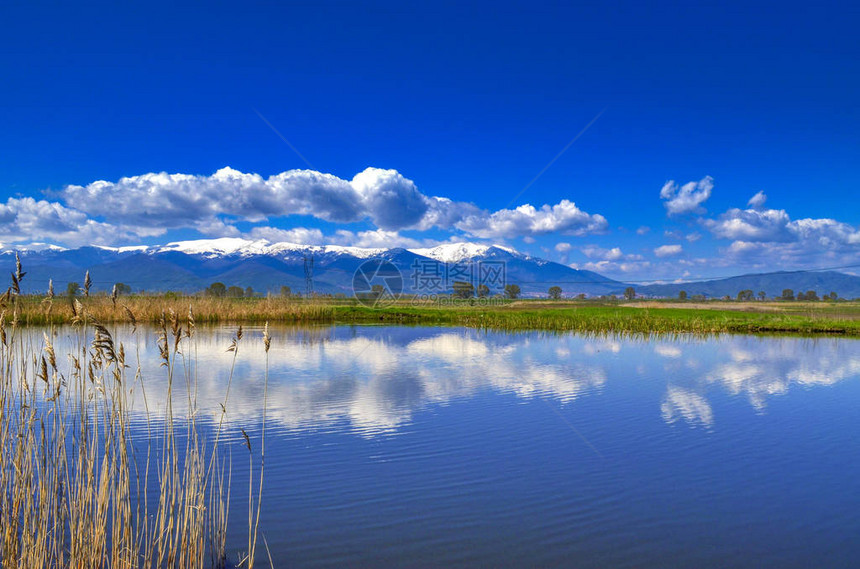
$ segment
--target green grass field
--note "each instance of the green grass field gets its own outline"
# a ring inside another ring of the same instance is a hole
[[[860,336],[860,320],[851,317],[843,318],[833,314],[754,311],[716,308],[641,307],[582,303],[563,306],[558,303],[542,306],[538,303],[525,302],[491,307],[411,307],[397,306],[381,309],[339,306],[334,308],[334,320],[349,322],[395,322],[425,324],[446,324],[516,330],[532,329],[595,332],[666,333],[716,333],[720,332],[759,333],[834,334]],[[851,315],[860,314],[860,306],[855,306]]]
[[[174,295],[121,297],[115,304],[105,295],[79,299],[87,314],[97,322],[119,322],[130,319],[129,310],[140,323],[157,323],[164,313],[186,314],[191,308],[198,323],[301,323],[391,323],[464,326],[511,330],[545,330],[622,333],[775,333],[860,335],[860,302],[764,302],[760,303],[714,302],[684,304],[668,301],[637,301],[628,303],[588,301],[559,301],[537,300],[500,301],[489,305],[467,301],[442,304],[401,301],[384,308],[367,307],[352,299],[333,299],[244,298],[178,297]],[[58,297],[49,303],[38,297],[19,297],[14,311],[12,305],[4,308],[7,322],[16,316],[24,324],[70,323],[74,316],[69,298]]]

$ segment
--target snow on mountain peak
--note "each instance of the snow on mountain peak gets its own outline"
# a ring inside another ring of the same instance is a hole
[[[97,248],[118,253],[131,253],[136,252],[152,254],[175,252],[212,258],[233,255],[247,257],[265,255],[273,256],[294,254],[341,255],[365,259],[381,256],[390,250],[389,248],[372,248],[336,245],[308,245],[286,242],[273,243],[264,239],[257,240],[229,238],[202,239],[172,242],[161,246],[124,246],[120,247],[96,246]],[[457,263],[478,257],[483,257],[492,249],[502,250],[519,257],[527,257],[513,249],[497,245],[489,245],[466,242],[446,243],[434,247],[409,249],[411,253],[430,258],[443,263]],[[36,243],[26,246],[16,246],[18,250],[35,252],[49,250],[61,251],[66,249],[57,246]],[[13,250],[13,246],[6,247],[0,246],[0,250]]]
[[[26,253],[37,253],[49,251],[56,252],[67,251],[67,248],[52,244],[46,243],[35,242],[25,245],[5,245],[0,242],[0,251],[7,252],[15,252],[17,251],[23,254]]]
[[[492,248],[499,249],[518,256],[520,254],[513,249],[496,245],[487,245],[465,242],[460,243],[448,243],[430,248],[410,249],[411,253],[431,258],[444,263],[457,263],[466,260],[485,255]]]
[[[173,242],[156,249],[156,252],[180,252],[191,255],[199,255],[216,256],[240,253],[249,254],[265,254],[271,244],[265,240],[254,241],[240,238],[219,238],[215,239],[208,239]]]
[[[220,256],[231,255],[253,256],[260,255],[273,255],[291,253],[298,253],[323,254],[330,253],[342,255],[350,255],[360,258],[366,258],[380,255],[388,250],[380,248],[366,248],[331,245],[316,246],[284,242],[272,243],[266,240],[250,240],[239,238],[220,238],[173,242],[161,247],[154,248],[153,252],[159,253],[166,252],[180,252],[191,255],[203,255],[211,258]]]

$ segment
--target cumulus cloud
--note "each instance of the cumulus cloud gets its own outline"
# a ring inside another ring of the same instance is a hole
[[[789,226],[791,221],[789,215],[783,210],[768,209],[764,210],[750,209],[744,210],[733,208],[722,214],[715,220],[706,220],[702,222],[715,237],[734,240],[763,241],[788,241],[792,238]]]
[[[860,228],[829,218],[808,218],[793,220],[785,210],[757,208],[744,209],[732,208],[714,219],[705,219],[700,221],[716,238],[730,240],[731,244],[723,250],[726,262],[735,265],[742,264],[760,269],[771,268],[775,266],[790,267],[809,265],[843,264],[860,260]],[[764,201],[756,200],[760,207]]]
[[[664,204],[669,215],[677,215],[689,213],[702,213],[705,209],[700,205],[710,197],[713,187],[713,178],[706,176],[697,182],[691,181],[679,187],[675,181],[671,180],[665,183],[661,190],[660,195],[661,199],[665,200]]]
[[[564,242],[560,242],[555,245],[555,250],[562,253],[567,252],[571,250],[572,246],[570,243]]]
[[[677,244],[671,245],[664,245],[654,249],[654,254],[658,257],[662,258],[665,257],[674,256],[682,253],[682,246]]]
[[[299,227],[288,229],[283,229],[266,226],[261,227],[254,227],[248,232],[248,237],[256,240],[263,239],[276,243],[281,242],[294,243],[304,245],[322,245],[327,243],[321,230],[314,228],[309,228]]]
[[[62,199],[90,217],[99,217],[109,222],[134,227],[168,229],[192,227],[208,235],[234,236],[239,232],[231,223],[238,221],[257,223],[293,215],[309,215],[328,222],[347,223],[367,220],[383,231],[443,229],[460,231],[474,237],[491,238],[528,238],[553,232],[571,235],[580,235],[603,231],[608,224],[603,216],[582,211],[573,202],[566,200],[537,208],[527,204],[512,210],[486,211],[473,204],[421,193],[413,181],[390,169],[368,168],[348,180],[312,170],[290,170],[265,178],[255,173],[244,173],[228,167],[219,170],[210,176],[182,174],[152,173],[122,178],[115,182],[98,181],[85,185],[69,185],[60,194]]]
[[[253,221],[260,221],[269,217],[296,214],[309,214],[325,220],[343,222],[359,220],[363,211],[362,196],[350,183],[335,176],[307,170],[290,170],[265,179],[258,175],[243,173],[231,168],[222,168],[211,176],[157,173],[121,178],[118,182],[96,181],[85,186],[69,185],[61,193],[61,197],[68,203],[89,214],[140,225],[153,225],[170,228],[188,226],[191,222],[211,220],[220,215],[234,216]]]
[[[731,240],[753,242],[806,242],[824,248],[845,246],[852,247],[860,246],[860,229],[846,223],[826,218],[815,219],[809,218],[792,220],[786,210],[764,209],[751,209],[743,210],[735,208],[729,210],[714,220],[706,220],[702,222],[712,233],[716,237]]]
[[[427,197],[427,209],[423,217],[419,222],[415,224],[414,229],[421,230],[429,229],[434,227],[445,228],[450,228],[454,227],[464,219],[471,217],[477,218],[489,216],[489,213],[470,203],[466,202],[456,202],[448,198],[436,196]]]
[[[364,208],[376,225],[382,229],[397,229],[415,225],[422,219],[429,206],[426,199],[418,190],[414,183],[404,177],[395,170],[384,170],[376,168],[368,168],[355,176],[350,184],[362,198]]]
[[[129,239],[134,235],[157,236],[163,234],[165,230],[158,228],[143,228],[114,225],[89,219],[86,213],[65,206],[60,203],[28,198],[9,198],[5,204],[0,203],[0,238],[10,242],[25,241],[47,241],[60,242],[75,246],[88,245],[106,245]]]
[[[434,246],[439,244],[439,241],[427,240],[420,240],[408,237],[395,232],[378,229],[364,231],[354,232],[346,230],[337,230],[334,238],[327,241],[330,243],[347,246],[351,246],[371,248],[391,248],[395,247],[410,248],[416,248]]]
[[[578,236],[604,231],[609,223],[601,214],[590,214],[580,209],[570,200],[563,200],[554,206],[544,205],[540,209],[528,204],[520,206],[513,210],[503,209],[488,215],[470,215],[455,225],[459,229],[471,235],[483,238],[507,238],[554,233]]]

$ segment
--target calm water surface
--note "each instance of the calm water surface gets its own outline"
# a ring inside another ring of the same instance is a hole
[[[634,339],[538,333],[500,333],[460,329],[379,326],[275,330],[270,355],[267,450],[262,528],[278,567],[856,567],[860,558],[860,412],[860,341],[737,336]],[[262,412],[265,359],[259,329],[250,329],[242,341],[228,404],[229,443],[235,457],[246,457],[239,428],[259,437]],[[226,351],[233,329],[201,330],[196,339],[200,407],[214,420],[224,399],[232,354]],[[147,399],[155,409],[164,401],[166,389],[152,332],[139,340]],[[246,538],[247,461],[233,460],[233,528],[237,551]]]

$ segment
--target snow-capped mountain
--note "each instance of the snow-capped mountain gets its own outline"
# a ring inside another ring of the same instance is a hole
[[[512,249],[496,245],[485,245],[465,242],[463,243],[447,243],[432,248],[410,249],[409,251],[415,254],[433,259],[443,263],[458,263],[485,256],[494,249],[506,252],[512,255],[524,258],[528,257],[523,255]]]
[[[69,282],[82,282],[85,272],[89,270],[96,290],[108,290],[117,282],[123,282],[137,291],[199,291],[216,282],[253,289],[258,292],[277,292],[285,285],[298,292],[305,291],[304,261],[308,256],[314,258],[314,288],[316,292],[352,294],[353,277],[360,265],[369,259],[385,260],[396,266],[402,274],[405,292],[432,294],[450,292],[454,280],[470,280],[477,285],[491,272],[498,291],[506,284],[518,284],[526,295],[545,294],[549,286],[560,285],[566,294],[603,294],[618,288],[620,283],[592,272],[573,269],[564,265],[526,255],[506,247],[469,243],[453,243],[422,249],[348,247],[335,245],[315,246],[233,238],[173,242],[158,246],[60,248],[45,246],[18,248],[28,276],[22,284],[25,291],[44,291],[50,278],[59,290]],[[8,248],[0,253],[0,269],[14,270],[14,250]],[[422,275],[434,275],[442,277],[433,281],[434,290],[428,290]]]

